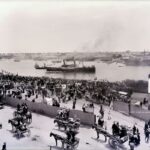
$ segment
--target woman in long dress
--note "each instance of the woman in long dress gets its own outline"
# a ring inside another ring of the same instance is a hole
[[[111,100],[109,108],[108,116],[108,120],[111,120],[111,110],[113,110],[113,100]]]

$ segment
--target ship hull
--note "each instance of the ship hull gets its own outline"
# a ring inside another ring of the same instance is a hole
[[[46,67],[35,67],[35,69],[46,69]]]
[[[73,68],[59,67],[48,67],[45,69],[49,72],[84,72],[95,73],[96,69],[95,71],[95,67],[79,67]]]

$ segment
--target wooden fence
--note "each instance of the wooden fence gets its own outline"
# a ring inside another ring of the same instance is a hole
[[[134,117],[140,119],[144,121],[146,121],[150,120],[150,110],[143,109],[142,107],[133,105],[132,106],[131,104],[129,109],[129,104],[124,102],[116,101],[113,103],[113,110],[120,112],[124,114],[129,115],[129,114]],[[129,110],[130,108],[130,112]]]

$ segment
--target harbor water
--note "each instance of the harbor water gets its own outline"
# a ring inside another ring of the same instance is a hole
[[[4,70],[8,72],[13,73],[20,75],[27,76],[46,76],[54,78],[74,79],[82,79],[93,80],[96,78],[99,80],[118,81],[127,80],[125,79],[140,80],[148,80],[148,76],[150,73],[150,67],[148,66],[127,66],[122,64],[114,63],[108,63],[92,61],[93,62],[84,62],[84,65],[90,65],[88,66],[95,65],[96,69],[96,72],[91,74],[87,73],[56,73],[46,72],[46,70],[38,70],[34,68],[35,63],[37,63],[42,66],[44,63],[47,64],[51,64],[51,61],[39,61],[37,62],[33,60],[24,60],[17,62],[11,59],[10,60],[6,59],[2,59],[1,61],[0,59],[0,70]]]

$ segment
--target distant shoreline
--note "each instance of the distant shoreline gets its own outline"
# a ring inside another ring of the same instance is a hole
[[[127,66],[150,66],[150,52],[135,52],[125,51],[123,52],[85,52],[81,52],[55,53],[0,53],[0,59],[5,59],[24,60],[30,60],[39,61],[56,60],[59,58],[60,60],[64,60],[63,59],[70,61],[74,59],[80,61],[101,61],[107,63],[118,63],[123,64]]]

